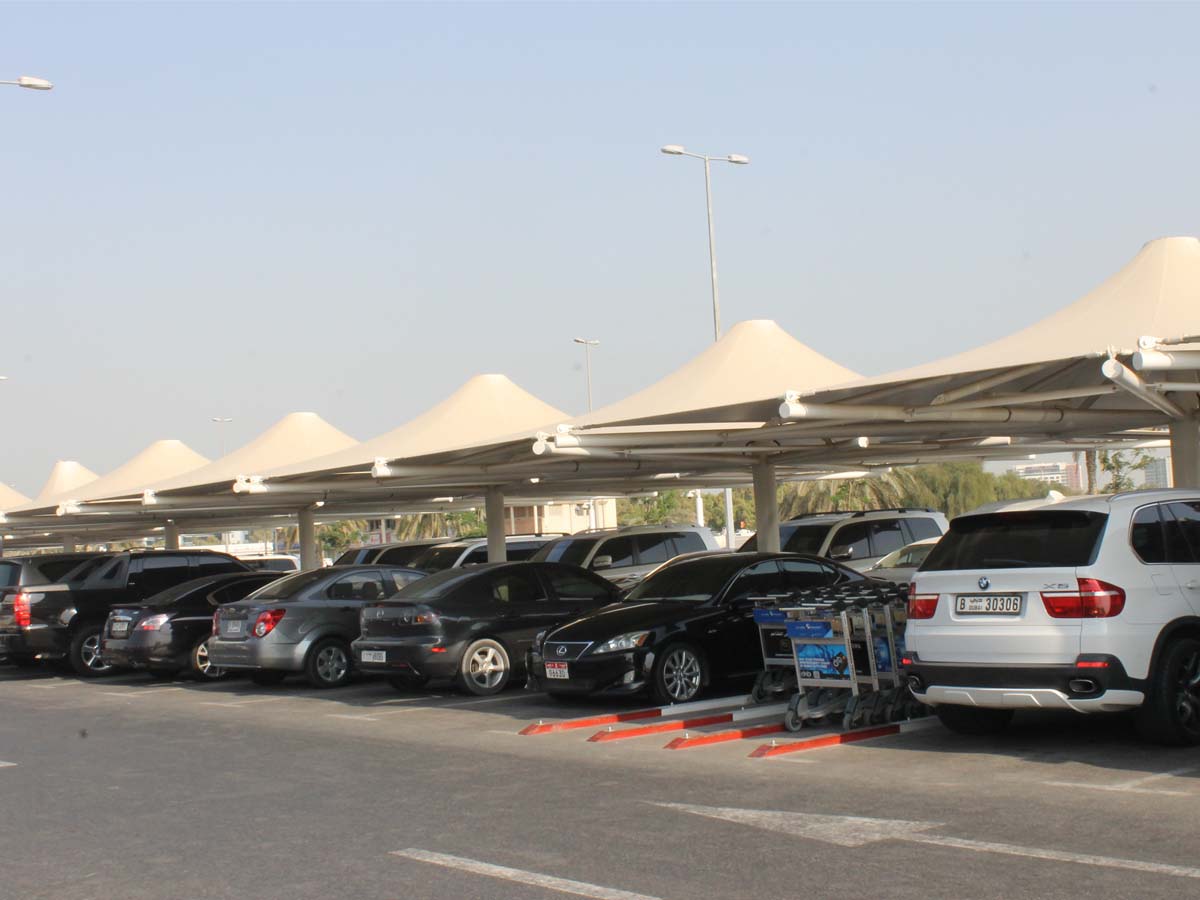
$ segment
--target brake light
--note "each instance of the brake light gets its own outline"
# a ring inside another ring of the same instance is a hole
[[[284,615],[286,611],[285,609],[272,609],[260,613],[256,619],[252,631],[253,636],[260,638],[266,636],[273,630]]]
[[[215,611],[212,618],[212,630],[211,632],[213,636],[217,636],[219,633],[219,626],[218,622],[220,613]]]
[[[1078,668],[1107,668],[1109,664],[1107,660],[1084,660],[1082,661],[1077,661],[1076,666]]]
[[[939,598],[939,594],[917,594],[915,584],[910,582],[907,616],[911,619],[931,619],[935,614]]]
[[[1119,615],[1123,610],[1125,603],[1125,592],[1119,587],[1093,578],[1078,578],[1077,582],[1078,586],[1076,591],[1061,591],[1041,592],[1042,600],[1048,614],[1053,618],[1107,618]]]
[[[31,615],[30,598],[28,594],[24,592],[19,592],[14,599],[14,616],[16,625],[20,627],[29,627],[31,624]]]
[[[139,630],[147,631],[160,630],[166,625],[169,620],[169,614],[157,614],[146,618],[140,622],[138,626]]]

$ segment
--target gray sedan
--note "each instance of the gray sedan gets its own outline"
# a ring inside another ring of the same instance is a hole
[[[390,597],[426,573],[413,569],[383,566],[336,566],[302,572],[274,581],[240,601],[223,606],[214,614],[214,636],[208,641],[209,663],[232,671],[249,670],[257,684],[279,683],[290,673],[304,673],[312,686],[324,688],[342,686],[352,675],[351,642],[359,636],[359,612],[364,605]]]

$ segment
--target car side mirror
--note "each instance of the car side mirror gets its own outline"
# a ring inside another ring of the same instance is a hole
[[[842,561],[852,559],[854,554],[854,550],[853,546],[847,545],[841,545],[832,548],[828,557],[835,561]]]
[[[595,570],[611,568],[613,564],[613,559],[611,555],[602,555],[594,558],[590,567]]]

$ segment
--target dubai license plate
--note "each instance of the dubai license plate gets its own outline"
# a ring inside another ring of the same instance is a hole
[[[956,613],[970,615],[1019,615],[1022,607],[1022,595],[957,595],[956,600]]]
[[[386,651],[377,651],[365,650],[361,652],[361,661],[365,663],[387,663],[387,655]]]
[[[565,680],[569,679],[569,664],[565,662],[545,662],[546,676],[549,679],[558,679]]]
[[[238,635],[242,633],[243,622],[238,620],[231,621],[223,622],[224,630],[225,635]]]
[[[122,637],[128,634],[129,628],[129,622],[125,620],[117,620],[112,623],[111,630],[111,634],[115,637]]]

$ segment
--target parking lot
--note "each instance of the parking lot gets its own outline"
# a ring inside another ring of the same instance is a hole
[[[297,682],[264,689],[239,680],[220,683],[156,682],[138,674],[83,682],[50,673],[0,673],[0,770],[6,814],[0,827],[5,853],[0,895],[15,898],[161,897],[172,896],[236,897],[497,898],[576,896],[619,898],[858,896],[1195,896],[1194,827],[1200,765],[1194,750],[1164,750],[1139,743],[1122,720],[1027,715],[1002,737],[972,739],[951,735],[934,722],[902,735],[763,758],[753,750],[797,735],[751,737],[681,750],[664,749],[674,739],[736,728],[727,721],[617,740],[588,740],[598,733],[673,720],[672,716],[526,735],[529,725],[639,710],[632,702],[561,703],[516,689],[484,700],[448,691],[399,693],[383,682],[361,681],[341,691],[316,692]]]

